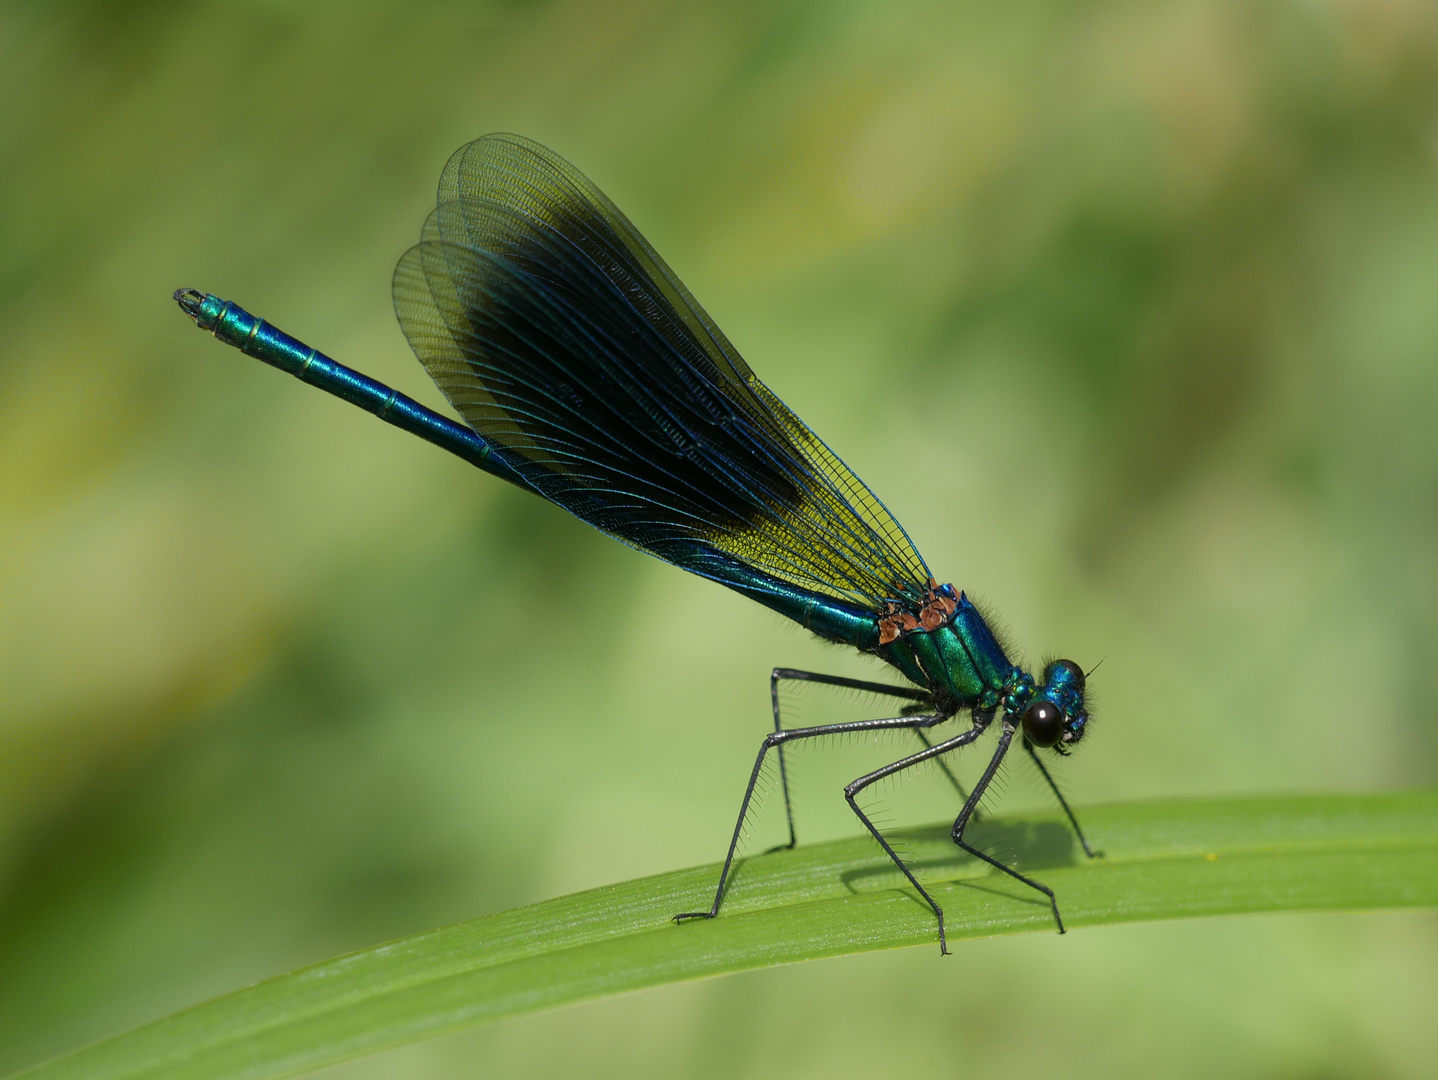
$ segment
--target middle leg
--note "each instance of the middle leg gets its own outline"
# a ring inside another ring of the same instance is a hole
[[[856,799],[860,792],[877,781],[929,760],[940,757],[950,751],[973,741],[985,730],[993,714],[974,712],[973,725],[969,730],[861,777],[850,783],[845,789],[845,797],[852,810],[935,914],[938,924],[941,955],[947,954],[943,909],[924,888],[878,828],[859,806]]]

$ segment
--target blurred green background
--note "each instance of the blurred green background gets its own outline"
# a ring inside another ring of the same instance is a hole
[[[987,602],[1031,661],[1056,653],[1095,663],[1096,726],[1061,778],[1078,803],[1169,794],[1377,789],[1432,784],[1438,776],[1438,437],[1438,9],[1423,0],[1021,3],[31,3],[0,3],[0,1071],[8,1071],[256,979],[407,932],[719,856],[768,711],[766,673],[775,664],[874,674],[862,658],[824,647],[752,603],[624,548],[540,502],[198,335],[169,299],[179,285],[213,290],[428,404],[441,405],[390,314],[389,273],[418,232],[449,151],[491,129],[524,132],[567,155],[631,215],[765,379],[882,495],[939,574]],[[1438,1044],[1438,920],[1432,913],[1230,919],[1026,937],[856,957],[646,992],[420,1044],[331,1070],[342,1077],[786,1077],[867,1075],[1429,1077]],[[894,750],[861,744],[797,761],[801,839],[854,834],[837,785]],[[1013,768],[995,810],[1047,805],[1025,769]],[[951,809],[941,790],[914,813],[892,792],[894,823],[936,820]],[[827,698],[792,697],[795,723],[829,717]],[[778,840],[772,797],[754,843]]]

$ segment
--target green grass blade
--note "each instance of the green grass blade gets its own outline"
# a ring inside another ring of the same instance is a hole
[[[212,1080],[287,1076],[395,1045],[518,1014],[644,987],[774,964],[901,946],[928,945],[938,957],[934,921],[871,841],[855,838],[750,859],[740,867],[720,919],[675,926],[669,916],[708,905],[718,868],[702,867],[597,889],[402,939],[287,974],[192,1008],[21,1074],[32,1080]],[[1071,929],[1130,921],[1263,911],[1438,906],[1438,791],[1387,795],[1259,798],[1134,803],[1084,808],[1085,829],[1106,857],[1089,863],[1058,817],[995,818],[973,828],[979,845],[1015,859],[1054,889]],[[941,827],[904,834],[911,862],[946,912],[951,943],[969,937],[1053,929],[1044,899],[956,850]]]

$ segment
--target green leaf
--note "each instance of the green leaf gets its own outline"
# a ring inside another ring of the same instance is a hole
[[[584,892],[391,942],[281,976],[197,1006],[24,1073],[33,1080],[269,1078],[299,1073],[368,1052],[531,1011],[665,983],[775,964],[899,946],[925,945],[939,959],[934,919],[870,840],[852,839],[751,858],[740,865],[720,919],[675,925],[670,915],[707,906],[718,872],[710,865]],[[1085,808],[1081,820],[1106,857],[1087,861],[1058,817],[993,818],[972,827],[978,846],[1004,854],[1054,889],[1070,929],[1141,920],[1264,911],[1432,906],[1438,903],[1438,792],[1383,795],[1261,798],[1133,803]],[[952,847],[945,826],[901,834],[912,865],[946,911],[949,939],[1054,929],[1045,899]]]

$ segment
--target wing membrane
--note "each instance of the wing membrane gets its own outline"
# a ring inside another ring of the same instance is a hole
[[[444,169],[437,202],[418,243],[401,258],[394,277],[395,310],[414,351],[454,407],[541,494],[613,536],[693,572],[714,578],[717,552],[805,591],[877,612],[889,598],[915,600],[924,594],[929,572],[905,533],[866,486],[757,377],[655,251],[616,207],[570,164],[537,143],[512,135],[489,135],[459,149]]]

